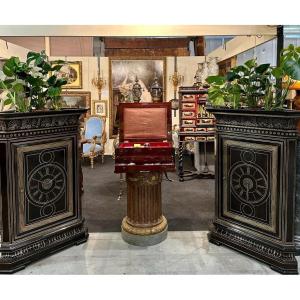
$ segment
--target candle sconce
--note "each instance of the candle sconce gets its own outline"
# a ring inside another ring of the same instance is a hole
[[[93,86],[94,86],[98,89],[99,99],[100,101],[101,99],[101,94],[102,90],[106,85],[106,81],[103,77],[102,75],[101,77],[99,73],[98,76],[93,78],[92,81]]]

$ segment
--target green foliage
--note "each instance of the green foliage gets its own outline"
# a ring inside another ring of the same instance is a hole
[[[300,47],[295,47],[291,45],[287,48],[282,50],[281,54],[280,65],[276,67],[271,67],[270,64],[264,64],[258,65],[255,59],[248,60],[244,65],[238,66],[233,68],[227,73],[225,77],[219,76],[210,76],[205,80],[211,85],[208,92],[209,100],[214,106],[224,106],[236,108],[241,107],[258,108],[263,107],[268,110],[276,108],[282,108],[289,88],[294,80],[300,80]]]
[[[7,95],[4,104],[15,104],[17,110],[23,112],[35,109],[44,109],[47,102],[50,102],[50,106],[53,108],[58,109],[58,104],[61,92],[62,86],[67,83],[67,80],[62,78],[58,78],[57,73],[65,63],[61,60],[55,61],[53,68],[44,50],[40,53],[32,52],[28,52],[26,62],[21,62],[18,57],[12,57],[6,61],[3,67],[3,72],[6,77],[2,81],[0,78],[0,89],[7,91]]]

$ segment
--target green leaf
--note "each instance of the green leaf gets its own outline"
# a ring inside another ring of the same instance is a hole
[[[225,83],[225,78],[222,76],[209,76],[208,78],[207,76],[206,82],[210,84],[214,84],[221,85]],[[65,79],[66,83],[68,82]]]
[[[277,79],[279,79],[283,77],[283,69],[281,67],[277,67],[273,69],[272,72],[273,76]]]
[[[233,81],[233,80],[241,78],[240,77],[240,76],[239,74],[235,72],[229,71],[228,73],[227,71],[226,78],[228,81]]]
[[[66,79],[60,78],[58,79],[57,80],[55,86],[58,87],[60,87],[68,83],[68,81]]]
[[[0,89],[5,90],[7,89],[7,87],[3,81],[1,79],[0,82]]]
[[[52,65],[51,71],[59,71],[63,66],[64,65],[58,64],[53,66]]]
[[[3,69],[2,69],[4,74],[9,77],[13,76],[14,74],[14,69],[9,66],[5,64],[3,65]]]
[[[4,102],[4,105],[8,105],[13,103],[12,99],[11,98],[7,98]]]
[[[293,60],[286,60],[284,64],[284,70],[288,76],[289,75],[292,79],[296,80],[300,80],[300,64],[297,62]]]
[[[55,97],[60,96],[61,90],[60,88],[56,87],[49,87],[48,92],[48,96],[51,98]]]
[[[243,64],[245,65],[250,69],[255,67],[256,65],[256,59],[252,59],[247,61]]]
[[[47,73],[51,71],[52,69],[50,64],[44,61],[43,66],[42,64],[42,68],[45,74],[46,73]]]
[[[270,66],[270,64],[262,64],[260,65],[255,68],[255,72],[261,74],[262,74],[268,70]]]
[[[12,86],[13,90],[17,93],[22,92],[24,91],[24,87],[21,83],[17,83]]]
[[[49,77],[47,81],[49,85],[54,85],[56,83],[56,79],[57,79],[55,75],[53,75]]]
[[[27,57],[27,61],[26,61],[28,65],[31,61],[32,61],[36,60],[40,55],[40,54],[36,52],[30,51],[29,53],[28,51]]]

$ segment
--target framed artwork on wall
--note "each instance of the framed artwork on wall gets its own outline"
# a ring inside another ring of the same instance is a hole
[[[68,79],[68,83],[61,88],[65,89],[82,89],[82,62],[80,61],[74,61],[72,62],[66,62],[66,64],[60,69],[58,78],[59,77],[67,77]],[[51,62],[52,66],[54,66],[56,62]]]
[[[62,107],[65,108],[87,108],[90,110],[85,114],[84,118],[90,115],[91,101],[91,92],[85,91],[62,91],[61,95]]]
[[[158,83],[163,87],[163,99],[165,102],[166,68],[166,57],[136,57],[138,58],[130,57],[131,58],[123,57],[114,57],[109,60],[109,76],[110,92],[110,138],[117,136],[119,124],[118,107],[119,103],[126,102],[132,102],[132,87],[136,79],[137,78],[142,88],[141,102],[152,102],[150,91],[150,87],[154,81],[155,75],[158,79]]]
[[[93,113],[94,115],[98,115],[102,117],[106,117],[107,115],[107,101],[105,100],[93,100]]]

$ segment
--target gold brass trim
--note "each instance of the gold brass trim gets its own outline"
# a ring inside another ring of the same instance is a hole
[[[228,209],[228,204],[227,193],[230,188],[228,185],[228,169],[227,165],[228,157],[227,152],[228,146],[239,146],[249,150],[249,149],[258,150],[266,150],[271,152],[272,160],[271,173],[275,175],[278,169],[276,163],[278,160],[278,146],[270,145],[261,145],[257,143],[252,142],[245,142],[233,140],[225,140],[223,144],[223,172],[222,176],[223,184],[223,207],[222,214],[246,225],[251,225],[261,229],[266,230],[272,233],[276,233],[276,225],[277,221],[276,214],[276,205],[278,200],[276,189],[277,185],[277,181],[272,178],[270,187],[271,207],[271,221],[269,225],[260,223],[259,221],[255,221],[231,212]]]
[[[72,180],[73,176],[72,153],[72,140],[66,140],[68,141],[52,142],[44,144],[37,144],[30,146],[22,146],[17,148],[17,153],[18,175],[18,207],[19,220],[18,225],[18,234],[27,232],[27,231],[35,229],[39,229],[44,226],[45,226],[74,215],[73,192],[73,184]],[[40,150],[51,149],[59,147],[64,147],[67,146],[67,166],[68,164],[67,181],[68,186],[67,195],[67,211],[59,214],[53,217],[48,217],[30,224],[26,224],[25,215],[25,195],[24,178],[25,174],[24,169],[24,153],[31,151]]]
[[[127,217],[128,216],[124,217],[122,223],[121,228],[125,231],[131,234],[140,235],[144,236],[147,235],[151,235],[159,233],[163,231],[167,226],[167,220],[163,215],[162,217],[162,221],[158,225],[151,227],[146,227],[148,228],[142,227],[137,227],[130,225],[127,221]]]

